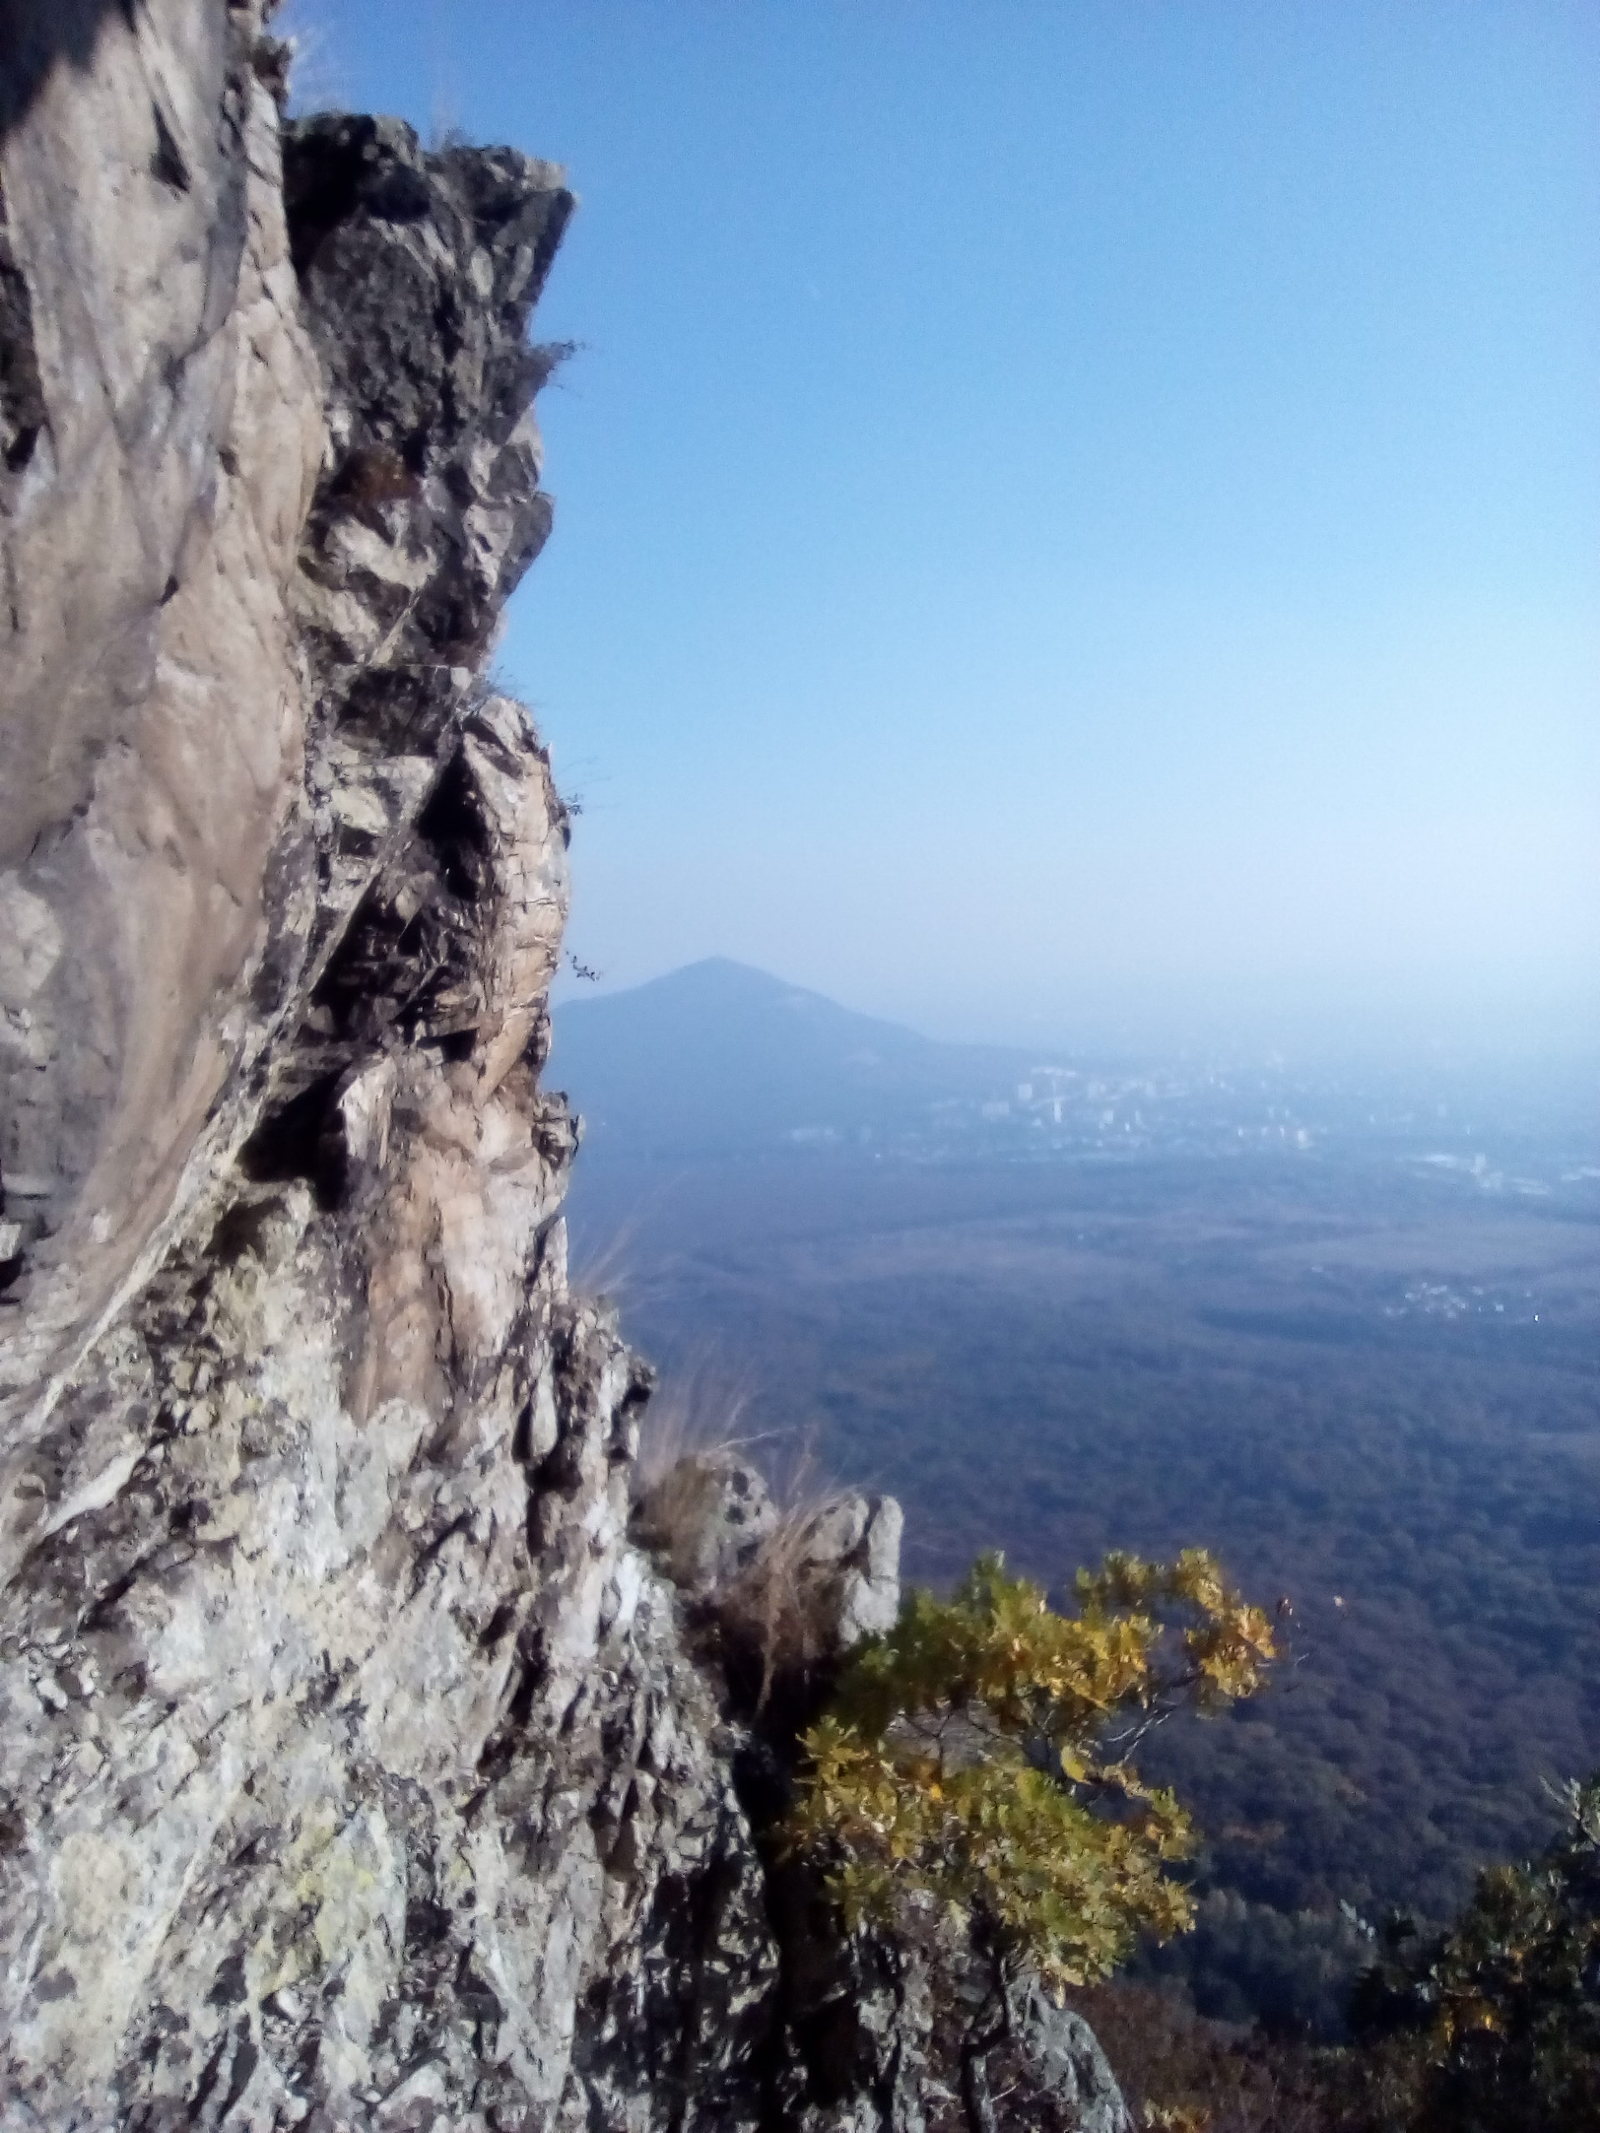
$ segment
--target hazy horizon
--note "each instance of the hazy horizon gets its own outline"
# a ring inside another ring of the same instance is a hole
[[[1294,991],[1146,996],[1136,987],[1076,988],[1050,1011],[1042,1006],[1020,1013],[970,998],[953,1003],[896,1004],[734,958],[710,956],[620,982],[563,974],[554,990],[557,1017],[567,1005],[609,999],[684,976],[701,966],[723,962],[936,1040],[1038,1051],[1275,1059],[1311,1066],[1363,1062],[1384,1071],[1411,1061],[1424,1068],[1512,1070],[1523,1067],[1592,1074],[1600,1060],[1600,1019],[1561,1001],[1526,999],[1521,1015],[1507,1017],[1501,1003],[1483,1002],[1476,1013],[1459,996],[1443,1000],[1412,997],[1380,1008],[1325,987]]]
[[[564,787],[579,797],[572,948],[614,987],[720,953],[932,1032],[1059,1043],[1076,1031],[1362,1046],[1594,1044],[1600,1019],[1600,311],[1600,15],[1567,0],[1430,9],[1086,0],[1074,9],[758,5],[301,0],[313,44],[301,96],[387,109],[565,161],[582,200],[537,321],[540,336],[584,344],[540,403],[557,530],[514,604],[500,660],[537,712]]]

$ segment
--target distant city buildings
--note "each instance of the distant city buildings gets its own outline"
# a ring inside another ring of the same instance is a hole
[[[1560,1190],[1600,1198],[1600,1165],[1572,1159],[1588,1150],[1556,1149],[1544,1166],[1497,1160],[1480,1148],[1437,1146],[1450,1130],[1436,1105],[1418,1107],[1414,1092],[1397,1091],[1392,1105],[1375,1105],[1370,1084],[1357,1090],[1271,1066],[1223,1067],[1213,1064],[1115,1069],[1044,1062],[1002,1090],[911,1100],[897,1113],[890,1097],[872,1124],[797,1124],[784,1137],[795,1148],[864,1150],[915,1162],[1039,1162],[1184,1156],[1378,1159],[1474,1192],[1545,1198]],[[1407,1311],[1425,1309],[1422,1299],[1412,1298]]]

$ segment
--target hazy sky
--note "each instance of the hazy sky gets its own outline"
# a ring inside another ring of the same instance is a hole
[[[581,798],[573,947],[619,985],[711,952],[735,955],[864,1007],[960,1034],[1066,1033],[1121,1009],[1180,1021],[1208,999],[1266,1019],[1479,1009],[1504,1022],[1593,987],[1600,960],[1600,17],[1591,0],[961,0],[302,0],[305,98],[387,109],[565,161],[582,201],[539,318],[539,334],[585,344],[542,407],[557,533],[515,602],[501,662],[537,708],[563,784]]]

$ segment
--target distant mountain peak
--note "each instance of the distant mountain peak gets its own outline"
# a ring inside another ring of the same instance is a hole
[[[552,1070],[601,1139],[670,1150],[781,1145],[798,1130],[878,1136],[918,1115],[928,1103],[952,1095],[994,1094],[1015,1075],[1017,1054],[937,1041],[894,1022],[851,1010],[819,992],[728,957],[713,955],[618,992],[565,1001],[555,1012]]]
[[[618,998],[624,993],[641,994],[666,990],[712,992],[731,998],[776,1000],[781,998],[814,1000],[833,1007],[825,995],[733,958],[718,955],[701,958],[605,998]]]

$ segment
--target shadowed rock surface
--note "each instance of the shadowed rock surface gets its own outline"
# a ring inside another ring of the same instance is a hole
[[[0,197],[0,751],[0,2126],[7,2128],[918,2128],[926,2124],[927,1994],[910,1953],[843,1941],[816,1892],[751,1832],[747,1721],[687,1651],[681,1598],[629,1537],[630,1479],[648,1380],[607,1313],[569,1290],[560,1209],[577,1129],[540,1077],[566,902],[566,818],[526,711],[482,680],[501,605],[549,531],[530,401],[547,368],[526,327],[572,205],[559,171],[507,150],[425,152],[398,122],[340,117],[280,125],[283,60],[255,5],[176,0],[54,17],[12,1]],[[812,1539],[847,1640],[893,1613],[899,1513],[855,1500]]]

